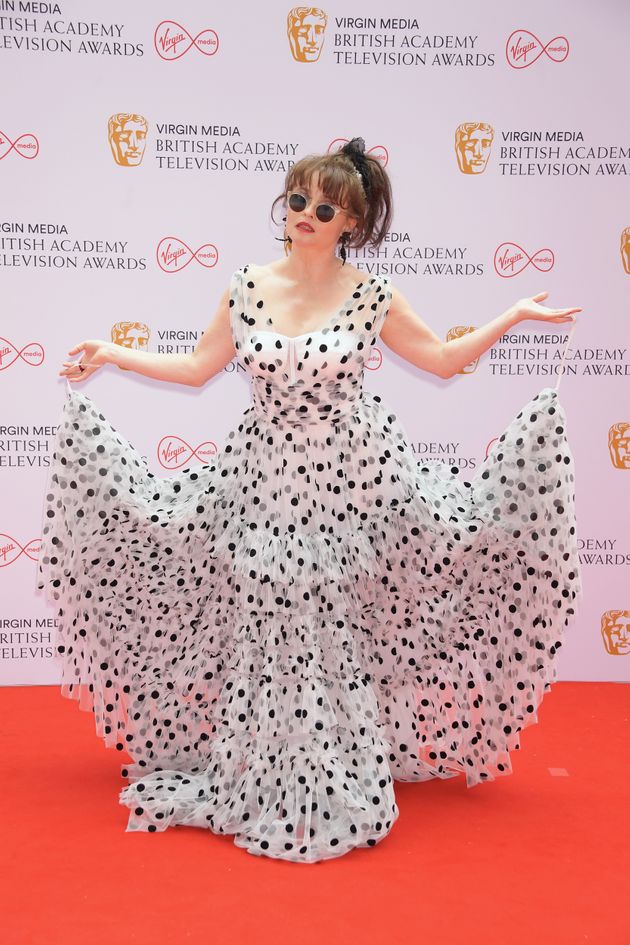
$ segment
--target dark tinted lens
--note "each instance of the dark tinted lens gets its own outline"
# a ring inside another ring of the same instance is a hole
[[[296,212],[300,212],[303,211],[306,205],[306,198],[302,195],[298,193],[292,193],[289,198],[289,205],[292,210]]]
[[[319,204],[316,210],[316,215],[318,219],[322,222],[329,222],[333,219],[335,215],[335,211],[333,207],[329,205],[325,204]]]

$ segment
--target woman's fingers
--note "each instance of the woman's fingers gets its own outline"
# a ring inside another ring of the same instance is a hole
[[[72,372],[73,379],[82,378],[93,370],[94,366],[89,364],[88,364],[84,360],[80,361],[69,362],[69,361],[62,362],[63,367],[61,371],[58,372],[58,376],[68,375]],[[81,365],[82,369],[80,371],[78,366]]]
[[[576,313],[582,311],[582,307],[573,307],[575,308],[555,309],[549,309],[547,319],[558,322],[565,322],[567,321],[576,322]]]

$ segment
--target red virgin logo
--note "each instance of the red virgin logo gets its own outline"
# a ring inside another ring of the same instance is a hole
[[[543,248],[537,251],[533,255],[529,256],[524,249],[514,242],[504,242],[496,249],[493,260],[495,272],[501,277],[510,278],[522,272],[531,264],[540,272],[547,272],[554,266],[555,256],[551,248]]]
[[[18,350],[13,344],[6,339],[0,336],[0,371],[8,369],[16,360],[21,359],[31,366],[40,366],[44,360],[44,351],[42,345],[37,342],[30,342],[21,349]]]
[[[387,166],[388,160],[388,151],[386,147],[382,145],[375,145],[365,151],[366,154],[381,161],[383,166]],[[339,137],[330,143],[327,153],[335,152],[349,142],[349,139],[343,137]]]
[[[373,345],[370,350],[368,357],[364,363],[364,367],[368,370],[377,370],[382,366],[383,360],[383,355],[381,349]]]
[[[217,52],[219,45],[218,34],[212,29],[203,29],[194,37],[182,26],[174,21],[164,20],[156,28],[154,34],[154,46],[161,59],[168,61],[173,61],[180,58],[193,48],[204,55],[211,56]]]
[[[31,133],[25,133],[21,135],[13,141],[0,130],[0,160],[4,159],[13,151],[25,159],[31,160],[39,154],[40,147],[37,137]]]
[[[218,248],[213,244],[207,243],[194,250],[177,237],[170,236],[160,240],[156,250],[156,256],[157,262],[162,271],[169,273],[180,272],[194,260],[205,268],[213,268],[218,263]]]
[[[520,69],[533,65],[544,53],[554,62],[562,62],[567,58],[569,51],[569,43],[567,37],[559,36],[551,40],[545,45],[532,33],[526,30],[516,30],[511,33],[506,43],[505,53],[508,64],[513,68]]]
[[[207,464],[210,458],[217,455],[217,445],[211,441],[205,441],[195,448],[186,443],[181,437],[174,435],[166,435],[160,441],[157,448],[158,461],[163,468],[170,470],[179,469],[188,465],[194,456],[202,463]]]
[[[14,563],[23,553],[32,560],[37,562],[41,544],[41,539],[31,539],[26,545],[22,546],[12,537],[4,533],[0,533],[0,567],[5,567]]]
[[[487,460],[492,449],[495,443],[497,443],[500,437],[493,437],[488,443],[486,447],[485,456],[485,460]]]

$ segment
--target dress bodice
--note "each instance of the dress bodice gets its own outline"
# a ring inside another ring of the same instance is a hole
[[[261,417],[274,424],[308,426],[326,421],[337,421],[351,414],[362,394],[364,365],[378,336],[388,310],[392,295],[389,279],[385,276],[365,276],[342,306],[319,329],[293,337],[278,333],[265,307],[265,299],[258,290],[256,280],[248,264],[234,271],[230,285],[230,320],[235,348],[251,378],[254,410]]]

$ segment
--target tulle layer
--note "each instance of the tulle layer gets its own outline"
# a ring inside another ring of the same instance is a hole
[[[132,766],[125,771],[131,782],[120,792],[120,801],[131,809],[126,831],[160,831],[177,824],[209,828],[220,834],[233,834],[235,844],[254,854],[274,856],[299,862],[312,862],[342,855],[357,846],[373,846],[387,834],[399,814],[393,792],[393,783],[385,752],[378,737],[357,739],[341,734],[314,735],[297,746],[284,739],[272,745],[243,733],[230,735],[210,744],[212,762],[204,773],[198,774],[166,769],[144,774]]]
[[[464,776],[468,787],[511,772],[509,752],[520,747],[519,732],[537,720],[537,707],[556,676],[556,656],[581,587],[575,531],[572,459],[556,392],[545,388],[512,420],[470,482],[456,470],[418,465],[404,444],[404,433],[375,397],[367,397],[361,411],[326,431],[294,432],[289,444],[248,410],[215,462],[162,479],[151,474],[140,456],[83,394],[73,392],[66,402],[53,457],[37,582],[58,611],[57,653],[62,667],[62,693],[94,712],[98,735],[133,759],[122,770],[131,781],[120,797],[130,808],[129,829],[162,829],[181,822],[235,835],[235,842],[253,852],[312,862],[382,838],[398,815],[390,781]],[[283,489],[284,455],[309,486],[304,492]],[[318,805],[308,816],[301,812],[307,797]],[[384,456],[388,476],[373,471]]]

